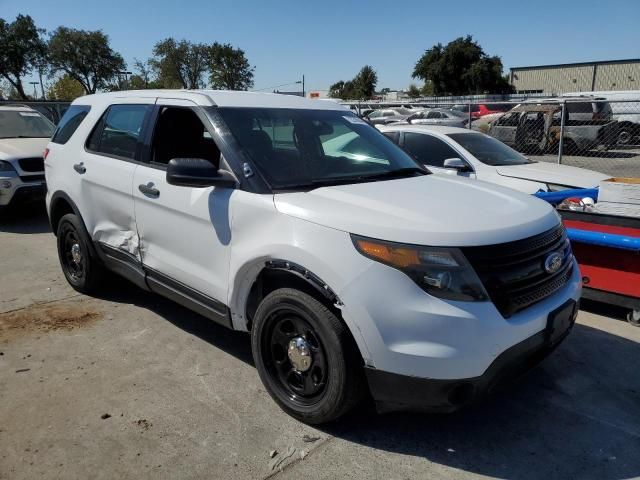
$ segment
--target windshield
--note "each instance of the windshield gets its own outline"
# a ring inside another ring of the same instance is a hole
[[[535,163],[503,143],[496,139],[482,134],[474,133],[455,133],[447,135],[452,139],[468,151],[481,162],[488,165],[497,166],[518,165],[522,164]]]
[[[394,109],[398,114],[403,115],[409,115],[413,113],[413,110],[405,108],[396,108]]]
[[[402,150],[378,131],[350,112],[307,109],[243,108],[216,108],[242,149],[255,163],[265,178],[274,189],[291,189],[360,182],[425,174],[427,172]]]
[[[0,110],[0,138],[47,138],[51,136],[55,127],[52,123],[39,113],[35,111],[5,110]]]

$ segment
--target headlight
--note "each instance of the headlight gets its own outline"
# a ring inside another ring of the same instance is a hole
[[[15,172],[15,171],[11,164],[5,161],[0,161],[0,172]]]
[[[378,240],[352,235],[353,242],[357,250],[366,257],[397,269],[409,276],[418,286],[431,295],[444,299],[460,301],[488,301],[488,296],[482,284],[474,271],[460,250],[455,248],[431,247],[402,244]]]

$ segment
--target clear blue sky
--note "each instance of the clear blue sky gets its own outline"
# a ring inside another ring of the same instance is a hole
[[[364,64],[371,64],[378,71],[379,87],[404,88],[409,85],[414,64],[424,50],[439,42],[445,44],[456,37],[471,34],[489,54],[501,56],[506,72],[509,67],[518,66],[640,57],[640,0],[581,0],[521,2],[514,1],[466,0],[445,1],[335,0],[316,1],[238,0],[219,1],[211,0],[109,0],[105,1],[37,0],[0,0],[0,17],[11,20],[19,13],[31,15],[39,26],[51,31],[60,25],[84,29],[101,29],[108,34],[113,48],[122,54],[131,67],[134,58],[149,58],[154,42],[169,36],[200,42],[227,42],[244,49],[251,64],[255,66],[255,89],[295,81],[305,74],[308,89],[325,89],[336,80],[352,78]]]

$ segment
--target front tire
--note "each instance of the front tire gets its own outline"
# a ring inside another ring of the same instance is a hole
[[[361,358],[346,325],[328,308],[310,295],[294,289],[283,288],[276,290],[265,297],[257,309],[252,330],[252,348],[254,360],[261,379],[270,395],[286,413],[303,422],[310,424],[320,424],[330,422],[344,415],[362,399],[364,390],[364,381]]]
[[[59,220],[57,231],[57,243],[59,260],[64,274],[68,282],[76,291],[86,294],[95,292],[104,279],[104,269],[93,253],[88,236],[80,219],[74,214],[66,214]]]

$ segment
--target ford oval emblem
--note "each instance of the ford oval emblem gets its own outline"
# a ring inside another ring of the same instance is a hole
[[[544,263],[544,269],[547,273],[552,274],[558,271],[562,265],[563,258],[561,254],[557,252],[552,252],[545,258]]]

